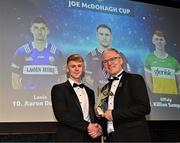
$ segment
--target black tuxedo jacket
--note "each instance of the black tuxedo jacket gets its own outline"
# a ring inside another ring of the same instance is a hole
[[[89,122],[88,122],[83,119],[83,115],[81,107],[77,96],[74,90],[69,81],[67,81],[64,83],[53,86],[52,90],[51,91],[51,95],[53,110],[56,118],[58,122],[57,134],[56,135],[56,140],[66,142],[66,141],[71,142],[79,142],[91,140],[87,133],[87,129]],[[91,121],[92,122],[96,121],[95,120],[94,105],[95,100],[94,97],[94,92],[89,88],[85,86],[89,101],[89,113]]]
[[[142,76],[136,74],[132,74],[124,72],[123,73],[120,82],[114,96],[114,110],[112,110],[113,122],[115,133],[117,137],[117,141],[149,141],[150,139],[146,121],[145,119],[145,115],[150,113],[150,104],[146,87],[144,80]],[[107,119],[106,121],[105,119],[101,121],[104,122],[104,132],[108,131],[107,130]],[[104,86],[105,89],[109,85],[109,83]]]

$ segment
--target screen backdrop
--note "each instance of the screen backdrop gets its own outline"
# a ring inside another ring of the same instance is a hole
[[[132,1],[112,0],[29,0],[1,0],[0,5],[0,76],[0,122],[38,122],[55,121],[52,109],[50,94],[46,97],[39,97],[27,94],[25,91],[18,90],[13,90],[11,84],[11,68],[12,58],[17,48],[28,42],[32,41],[32,35],[30,32],[30,25],[33,19],[38,16],[42,16],[47,22],[49,26],[50,32],[48,36],[48,42],[52,43],[64,54],[65,58],[71,54],[78,53],[85,57],[87,53],[88,53],[97,47],[98,43],[96,35],[96,27],[100,24],[106,24],[112,28],[113,37],[112,46],[122,52],[127,58],[133,72],[144,76],[144,61],[148,54],[154,50],[152,42],[152,35],[155,30],[159,30],[165,33],[167,42],[166,51],[180,62],[180,33],[179,22],[180,13],[179,9],[168,7]],[[173,95],[153,94],[149,91],[149,97],[151,101],[151,105],[152,109],[148,119],[152,120],[180,120],[180,95]]]

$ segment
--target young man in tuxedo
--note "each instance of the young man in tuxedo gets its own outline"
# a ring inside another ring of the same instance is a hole
[[[135,142],[144,141],[150,141],[150,138],[146,120],[145,115],[150,113],[150,104],[149,100],[146,86],[143,77],[139,75],[135,74],[131,74],[124,71],[122,67],[123,62],[121,54],[115,49],[106,49],[102,54],[102,67],[107,73],[110,77],[109,82],[102,88],[107,89],[106,87],[109,86],[110,91],[112,94],[107,97],[108,108],[102,116],[104,122],[103,126],[104,132],[107,136],[107,141],[112,142],[131,141]]]
[[[51,93],[52,103],[54,113],[56,118],[58,122],[57,136],[56,137],[57,141],[68,142],[88,142],[97,141],[97,138],[102,134],[102,130],[100,125],[96,123],[95,124],[96,118],[94,110],[94,104],[95,100],[94,93],[91,89],[84,85],[81,80],[84,74],[84,62],[83,58],[79,55],[77,54],[73,54],[67,58],[67,66],[66,68],[68,80],[66,82],[53,86]]]

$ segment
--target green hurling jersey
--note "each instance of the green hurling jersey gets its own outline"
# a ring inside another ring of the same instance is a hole
[[[146,59],[145,62],[145,67],[151,71],[152,75],[153,88],[152,91],[153,93],[168,94],[178,94],[177,88],[176,77],[175,73],[180,70],[180,66],[177,60],[173,57],[168,55],[166,58],[162,59],[161,59],[154,55],[154,53],[150,53]]]

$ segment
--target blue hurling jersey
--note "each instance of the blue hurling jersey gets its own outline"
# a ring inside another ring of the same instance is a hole
[[[30,91],[38,90],[43,91],[52,87],[52,85],[57,84],[59,75],[64,73],[63,69],[63,65],[65,64],[63,55],[62,54],[59,50],[52,45],[51,44],[47,44],[46,48],[42,51],[38,51],[37,49],[33,47],[33,43],[28,43],[19,48],[18,48],[13,57],[13,61],[11,66],[13,72],[18,74],[22,77],[22,81],[21,82],[24,90],[32,90]]]

